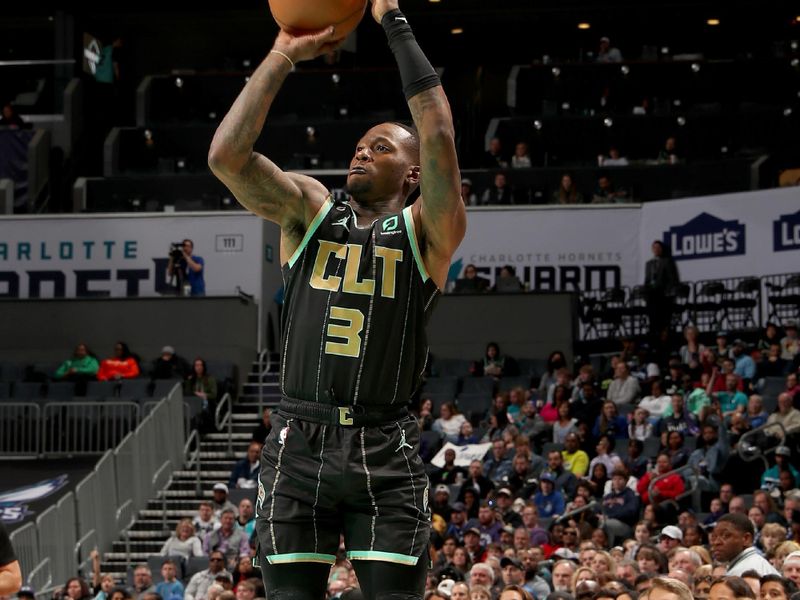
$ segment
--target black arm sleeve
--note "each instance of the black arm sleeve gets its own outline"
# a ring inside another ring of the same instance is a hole
[[[395,9],[384,14],[381,20],[381,24],[386,33],[389,45],[396,59],[400,73],[404,93],[407,100],[421,92],[440,85],[440,79],[417,43],[412,30],[406,18],[399,9]]]

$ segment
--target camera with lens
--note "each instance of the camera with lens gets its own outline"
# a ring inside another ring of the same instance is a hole
[[[170,245],[169,256],[174,262],[178,262],[184,258],[183,247],[183,242],[178,242],[176,243],[171,243]]]

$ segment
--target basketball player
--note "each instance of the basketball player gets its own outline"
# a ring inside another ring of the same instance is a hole
[[[395,0],[373,0],[372,15],[384,28],[396,60],[416,129],[389,122],[372,127],[357,143],[347,179],[348,202],[334,202],[323,184],[307,176],[284,172],[253,149],[275,95],[296,61],[312,59],[336,46],[333,28],[302,38],[280,32],[270,53],[254,73],[217,130],[208,155],[211,168],[247,209],[281,226],[281,259],[286,295],[282,319],[281,401],[264,447],[257,503],[258,554],[269,600],[321,600],[325,594],[326,579],[342,534],[366,599],[421,600],[429,561],[427,551],[429,536],[428,481],[419,454],[419,430],[405,408],[424,371],[427,349],[424,327],[446,278],[452,256],[464,236],[465,222],[451,113],[438,77],[420,49]],[[405,209],[407,198],[420,185],[421,197]]]

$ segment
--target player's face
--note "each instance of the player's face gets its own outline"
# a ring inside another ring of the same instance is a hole
[[[415,162],[411,156],[406,144],[411,135],[403,129],[390,123],[385,123],[373,127],[358,141],[347,178],[347,191],[358,200],[383,199],[396,195],[401,190],[404,183],[410,175]]]

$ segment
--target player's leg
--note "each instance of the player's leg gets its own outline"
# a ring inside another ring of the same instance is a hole
[[[327,583],[330,566],[326,564],[316,563],[300,563],[272,565],[262,561],[261,569],[266,591],[267,600],[322,600],[326,597]]]
[[[364,597],[370,600],[421,600],[423,597],[429,564],[429,560],[426,552],[418,561],[416,565],[410,566],[381,561],[360,560],[352,562]]]

